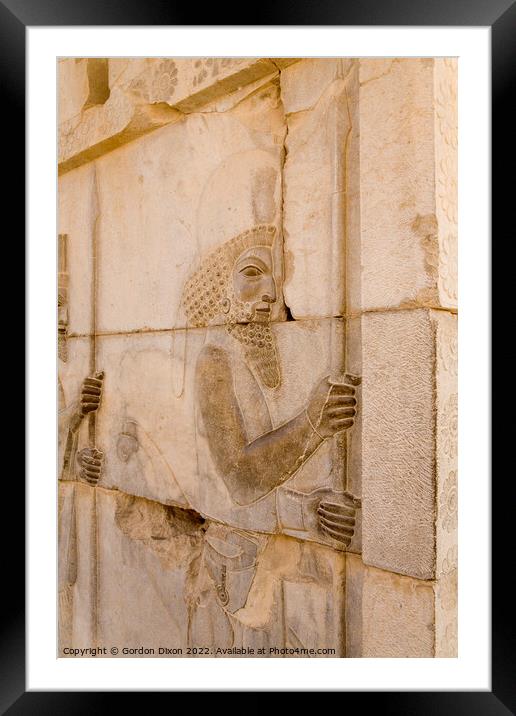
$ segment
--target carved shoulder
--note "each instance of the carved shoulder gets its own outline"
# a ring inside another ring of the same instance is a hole
[[[231,361],[228,352],[222,347],[210,344],[203,347],[197,360],[196,371],[196,378],[204,384],[208,383],[214,378],[220,380],[225,378],[231,376]]]

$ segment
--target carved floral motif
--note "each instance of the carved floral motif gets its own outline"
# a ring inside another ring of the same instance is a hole
[[[449,474],[444,484],[440,500],[441,515],[443,528],[449,533],[456,529],[457,525],[457,471],[453,470]]]
[[[457,394],[453,394],[448,400],[444,407],[441,421],[441,441],[443,449],[445,455],[452,460],[456,459],[457,452],[458,430],[458,398]]]

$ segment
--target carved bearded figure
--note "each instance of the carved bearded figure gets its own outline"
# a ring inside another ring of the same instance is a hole
[[[325,488],[306,494],[293,491],[285,484],[328,438],[353,426],[356,408],[354,377],[348,375],[346,383],[332,383],[326,375],[314,387],[305,408],[282,425],[274,426],[266,402],[281,383],[281,369],[271,318],[271,310],[278,297],[273,261],[273,246],[277,229],[272,226],[258,226],[230,240],[209,255],[185,285],[183,305],[190,327],[207,329],[205,342],[198,356],[195,371],[196,440],[200,476],[199,505],[195,506],[208,521],[197,592],[192,603],[190,639],[193,644],[241,645],[250,639],[246,623],[261,623],[256,611],[250,619],[248,612],[254,608],[252,591],[260,582],[260,566],[267,558],[271,535],[284,532],[345,550],[353,535],[356,503],[350,494]],[[262,638],[279,642],[266,623],[280,623],[262,611]],[[220,519],[218,504],[232,504],[229,518]]]

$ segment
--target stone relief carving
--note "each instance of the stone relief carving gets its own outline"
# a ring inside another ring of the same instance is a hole
[[[191,645],[241,646],[246,644],[304,647],[333,644],[343,649],[344,597],[363,588],[347,584],[348,548],[360,529],[360,500],[347,490],[348,441],[357,417],[359,377],[346,373],[348,323],[361,321],[342,298],[327,314],[316,300],[305,317],[283,307],[280,256],[289,254],[278,238],[287,181],[294,207],[304,202],[294,179],[299,167],[287,174],[248,151],[225,154],[220,142],[225,174],[194,172],[185,179],[180,199],[186,202],[206,180],[216,185],[231,174],[235,185],[252,175],[249,216],[239,215],[240,195],[227,191],[231,198],[217,214],[213,197],[201,196],[198,212],[186,221],[193,245],[210,248],[185,283],[181,305],[186,320],[166,325],[168,300],[162,301],[161,276],[149,306],[164,302],[165,321],[157,325],[145,319],[135,326],[116,323],[86,329],[93,349],[87,376],[80,382],[78,402],[67,402],[68,385],[59,383],[61,465],[58,478],[68,489],[59,493],[59,586],[61,643],[71,643],[78,551],[75,490],[92,498],[83,525],[91,523],[87,549],[90,559],[98,562],[101,542],[105,565],[91,564],[93,574],[109,574],[113,566],[133,573],[134,582],[112,579],[110,599],[123,584],[136,584],[141,572],[169,613],[171,633]],[[149,129],[179,121],[200,108],[198,123],[206,122],[205,102],[222,97],[223,103],[208,109],[218,119],[227,94],[274,67],[259,69],[243,59],[205,58],[194,61],[154,58],[118,84],[112,81],[103,96],[89,97],[87,111],[61,125],[60,152],[64,172],[131,140],[135,148]],[[434,499],[436,531],[444,535],[438,549],[436,579],[447,576],[434,610],[442,625],[434,633],[425,621],[425,638],[443,652],[454,652],[457,624],[448,618],[456,609],[457,447],[457,396],[448,385],[457,374],[457,344],[442,324],[437,325],[437,367],[446,374],[446,392],[438,395],[439,474]],[[427,273],[437,274],[443,293],[456,302],[456,145],[453,79],[435,82],[435,117],[441,147],[432,166],[437,214],[418,214],[413,227],[422,236]],[[68,236],[59,236],[58,351],[64,364],[74,352],[68,333]],[[103,361],[108,354],[119,384],[106,393],[109,418],[100,422],[102,452],[95,444],[95,419],[104,393],[104,372],[98,372],[95,349],[97,334]],[[312,341],[317,346],[329,345],[319,376],[311,353],[306,374],[289,354]],[[331,211],[336,247],[343,236],[341,179],[332,181]],[[333,268],[329,290],[346,294],[341,257],[321,243],[321,253]],[[95,222],[106,259],[118,217],[109,225],[96,209]],[[245,108],[245,131],[254,132],[272,119]],[[320,127],[313,107],[292,114],[289,138],[304,117]],[[370,425],[391,399],[368,395]],[[143,372],[148,363],[148,381],[137,390],[121,388]],[[337,130],[323,136],[337,158],[342,154]],[[101,601],[95,575],[91,581],[93,623]],[[309,235],[303,255],[307,267],[318,261]],[[188,271],[190,246],[175,261],[174,271]],[[276,131],[274,146],[295,157],[284,136]],[[378,369],[387,383],[389,361],[379,350]],[[336,99],[329,111],[340,131],[344,125]],[[174,441],[167,436],[175,430],[186,446],[177,459]],[[92,490],[110,470],[118,475],[100,490]],[[107,162],[100,175],[118,177],[118,167]],[[254,226],[213,249],[227,231],[227,238],[246,226]],[[278,108],[283,100],[283,77],[276,79]],[[405,582],[418,593],[420,584],[411,571]],[[335,175],[346,174],[347,159],[337,161]],[[94,250],[93,314],[97,300]],[[292,385],[300,398],[290,410]],[[179,297],[185,274],[180,273],[175,296]],[[388,529],[397,530],[396,507]],[[192,461],[184,465],[182,457],[191,448]],[[101,320],[111,299],[104,294]],[[313,210],[314,233],[321,217]],[[227,222],[226,211],[235,212],[236,220]],[[444,74],[456,68],[444,60]],[[285,330],[294,315],[295,331]],[[370,358],[371,346],[367,344],[364,366]],[[96,67],[105,79],[107,65]],[[392,603],[397,605],[398,594],[394,586]],[[191,121],[193,140],[199,127]],[[117,388],[122,396],[109,403]],[[364,569],[361,553],[355,560]],[[151,186],[152,171],[144,179]]]
[[[58,355],[60,360],[66,362],[68,357],[67,350],[68,314],[68,282],[67,259],[67,242],[68,236],[65,234],[59,234],[58,239]]]
[[[457,301],[457,280],[458,262],[457,229],[458,208],[457,197],[457,81],[456,60],[445,58],[436,61],[435,111],[436,119],[436,202],[440,233],[439,275],[441,288],[446,299],[454,306]]]
[[[442,520],[443,528],[449,533],[456,529],[457,525],[457,472],[453,469],[449,474],[444,484],[440,499],[441,518]]]
[[[305,494],[289,489],[278,491],[321,446],[323,442],[352,427],[356,413],[355,388],[361,379],[347,374],[342,382],[335,382],[326,374],[314,385],[307,403],[299,413],[277,426],[273,426],[267,406],[267,394],[278,389],[282,380],[274,329],[270,319],[272,306],[278,299],[272,252],[276,231],[275,226],[261,225],[236,236],[208,255],[185,285],[183,303],[190,327],[207,329],[205,343],[197,358],[195,374],[196,442],[203,489],[217,491],[216,482],[221,480],[234,504],[248,509],[252,533],[226,525],[209,524],[206,534],[200,573],[198,607],[202,604],[203,619],[211,610],[220,626],[221,617],[215,603],[228,614],[244,608],[267,538],[257,533],[264,531],[258,504],[276,491],[278,516],[287,513],[290,526],[296,520],[305,537],[344,550],[354,534],[355,510],[359,502],[347,492],[324,488]],[[253,427],[258,436],[251,438],[248,430],[249,414],[262,416],[262,425]],[[224,328],[210,332],[210,324],[219,322],[222,315]],[[209,518],[210,514],[201,507],[199,511]],[[233,633],[230,619],[226,631]],[[194,609],[193,624],[199,618]],[[281,530],[281,516],[276,529]],[[250,404],[244,396],[252,396]]]
[[[441,437],[444,454],[452,461],[456,458],[457,451],[458,429],[458,398],[457,394],[453,394],[444,405],[441,428]]]

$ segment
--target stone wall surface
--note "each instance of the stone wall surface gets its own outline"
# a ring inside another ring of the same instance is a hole
[[[457,655],[457,365],[456,66],[455,59],[141,58],[64,58],[59,61],[59,647],[119,645],[145,656],[451,657]]]

